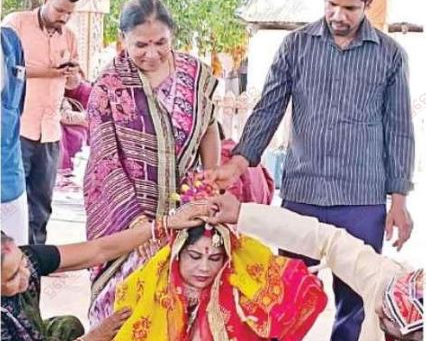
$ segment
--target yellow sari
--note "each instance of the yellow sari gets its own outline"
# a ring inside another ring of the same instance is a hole
[[[203,341],[252,341],[273,338],[288,341],[302,340],[326,305],[327,299],[320,281],[309,273],[305,265],[300,261],[273,255],[269,248],[255,239],[244,236],[237,238],[225,226],[216,227],[224,241],[224,247],[228,258],[212,284],[202,296],[196,319],[201,332]],[[118,341],[170,341],[181,341],[190,340],[191,323],[187,315],[187,303],[183,294],[183,285],[178,268],[178,256],[188,236],[187,231],[183,230],[178,233],[171,244],[165,247],[143,267],[132,274],[116,289],[115,311],[127,306],[133,310],[133,314],[122,327],[114,339]]]

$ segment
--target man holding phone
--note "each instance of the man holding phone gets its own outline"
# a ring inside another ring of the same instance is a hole
[[[55,183],[59,156],[60,124],[60,106],[63,99],[65,88],[76,88],[80,83],[78,60],[77,41],[73,32],[65,26],[74,10],[78,0],[45,0],[43,5],[35,10],[13,13],[6,17],[3,24],[15,30],[22,42],[25,57],[27,81],[27,88],[24,109],[21,120],[21,143],[27,190],[29,211],[29,244],[45,244],[47,236],[46,227],[52,210],[51,205],[53,189]]]

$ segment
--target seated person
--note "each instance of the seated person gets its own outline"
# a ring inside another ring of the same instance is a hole
[[[179,232],[166,247],[162,249],[141,268],[129,276],[117,289],[115,299],[115,311],[127,307],[131,308],[133,314],[123,325],[114,340],[119,341],[137,340],[154,341],[208,341],[219,340],[248,341],[269,340],[274,337],[278,340],[302,340],[326,305],[326,297],[320,281],[309,273],[303,262],[273,255],[268,247],[248,237],[237,238],[224,225],[218,225],[213,228],[209,226],[202,226]]]
[[[60,180],[58,181],[59,185],[68,185],[67,177],[71,177],[74,169],[73,159],[77,153],[81,151],[83,146],[87,144],[88,136],[88,121],[86,115],[86,109],[87,103],[92,87],[90,83],[83,80],[76,89],[66,91],[67,96],[63,99],[60,110],[61,112],[61,130],[60,151],[59,172],[58,172]]]
[[[255,167],[250,167],[239,177],[237,181],[228,188],[226,192],[234,194],[241,202],[255,202],[261,204],[271,204],[274,193],[274,181],[266,168],[260,164]],[[227,139],[224,133],[222,125],[218,122],[219,133],[221,141],[221,163],[224,164],[232,157],[231,151],[237,144],[230,138]]]
[[[88,121],[86,117],[86,111],[75,101],[65,98],[64,98],[60,108],[61,112],[61,128],[62,134],[60,142],[60,148],[59,175],[66,178],[72,176],[73,170],[74,170],[73,159],[77,153],[81,151],[83,146],[87,143],[88,133]]]
[[[1,341],[20,341],[57,340],[66,341],[75,339],[84,333],[84,328],[78,319],[72,316],[58,317],[46,321],[42,321],[39,304],[41,276],[45,276],[51,273],[85,269],[114,259],[131,251],[161,231],[153,228],[154,225],[147,221],[141,221],[136,227],[105,237],[92,241],[75,244],[56,246],[36,245],[17,247],[11,238],[2,233],[1,238]],[[124,309],[107,319],[96,328],[83,337],[83,341],[107,341],[112,340],[118,328],[129,315],[129,310]],[[187,217],[188,209],[192,205],[187,205],[172,217],[167,218],[167,224],[169,228],[174,229],[199,225],[199,221],[190,222]],[[197,205],[191,211],[196,212]],[[186,225],[181,225],[184,220]]]
[[[406,340],[415,341],[423,339],[423,270],[413,271],[409,268],[376,253],[371,247],[366,245],[360,240],[352,236],[343,229],[319,222],[316,218],[303,216],[283,208],[254,204],[242,204],[232,195],[227,194],[210,199],[210,209],[215,211],[214,216],[206,220],[211,224],[224,223],[237,224],[236,228],[239,232],[258,237],[267,244],[298,254],[304,255],[317,260],[324,259],[333,272],[362,297],[364,302],[365,316],[360,335],[359,341],[378,341],[387,340]],[[380,331],[380,325],[385,332]]]

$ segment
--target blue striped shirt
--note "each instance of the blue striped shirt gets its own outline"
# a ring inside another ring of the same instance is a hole
[[[412,189],[412,177],[414,162],[414,136],[411,113],[406,52],[391,38],[373,27],[367,19],[362,22],[356,37],[344,51],[336,45],[325,21],[322,19],[288,35],[283,41],[268,74],[261,99],[255,108],[245,127],[240,141],[232,153],[244,156],[252,166],[257,164],[283,118],[287,105],[292,97],[292,136],[285,164],[281,193],[286,200],[324,206],[341,205],[372,205],[385,203],[387,193],[406,193]]]

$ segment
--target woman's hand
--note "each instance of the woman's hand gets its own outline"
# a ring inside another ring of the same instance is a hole
[[[98,326],[91,330],[88,334],[84,335],[81,339],[85,341],[111,341],[115,336],[121,327],[127,319],[131,316],[132,312],[128,307],[114,313],[110,316],[102,321]]]
[[[203,201],[194,202],[188,203],[182,206],[177,209],[175,214],[168,217],[168,227],[171,229],[182,229],[196,227],[202,225],[206,218],[208,217],[209,213],[207,202]]]

